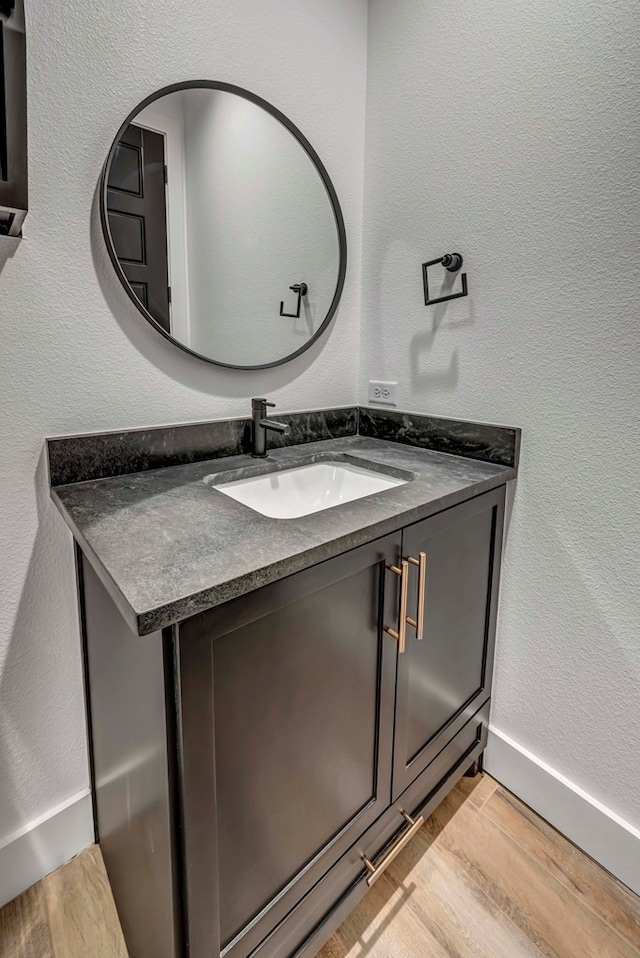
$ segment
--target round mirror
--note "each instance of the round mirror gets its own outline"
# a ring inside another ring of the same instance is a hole
[[[122,124],[103,168],[100,198],[102,225],[111,261],[126,291],[143,316],[177,346],[208,361],[233,368],[263,368],[284,363],[307,349],[329,324],[340,300],[346,269],[346,240],[344,222],[337,196],[322,162],[301,132],[282,113],[262,99],[238,87],[210,81],[192,81],[165,88],[142,102]]]

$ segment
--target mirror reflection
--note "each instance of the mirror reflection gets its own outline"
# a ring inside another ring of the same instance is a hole
[[[172,90],[138,111],[117,138],[106,165],[102,193],[103,223],[112,261],[129,294],[147,318],[179,345],[213,362],[245,368],[279,364],[308,347],[333,315],[341,292],[345,266],[344,228],[338,201],[325,169],[303,136],[280,113],[244,91],[201,87]]]

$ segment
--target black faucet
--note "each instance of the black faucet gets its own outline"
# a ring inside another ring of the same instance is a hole
[[[270,430],[282,434],[286,434],[291,430],[288,424],[266,418],[267,407],[274,407],[275,403],[269,403],[265,398],[253,398],[252,403],[252,419],[251,452],[252,458],[265,458],[267,454],[267,431]]]

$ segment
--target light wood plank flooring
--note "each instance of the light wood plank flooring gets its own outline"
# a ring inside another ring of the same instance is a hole
[[[128,958],[119,922],[101,854],[98,846],[92,846],[0,910],[0,958],[105,958]]]
[[[486,775],[472,780],[463,779],[322,950],[317,958],[640,958],[640,900],[513,796]],[[38,884],[0,911],[0,956],[6,958],[128,958],[99,849],[94,846]]]

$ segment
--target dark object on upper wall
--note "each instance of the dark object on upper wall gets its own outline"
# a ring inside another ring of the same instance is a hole
[[[123,122],[103,168],[100,196],[102,225],[108,252],[119,280],[139,312],[161,334],[183,350],[216,365],[240,369],[268,368],[290,361],[308,349],[327,328],[338,308],[346,273],[346,231],[338,197],[324,165],[302,132],[281,111],[251,92],[226,83],[204,80],[179,83],[160,90],[140,103]],[[289,287],[297,296],[296,310],[286,311],[281,291]],[[306,281],[290,285],[295,277],[304,277]]]
[[[27,152],[27,99],[26,76],[26,45],[23,0],[0,0],[0,235],[19,237],[28,207]]]
[[[432,305],[463,297],[468,295],[467,278],[467,273],[461,274],[462,289],[460,292],[435,298],[430,298],[428,282],[428,267],[440,264],[449,272],[456,272],[462,267],[463,261],[462,255],[458,253],[449,253],[440,258],[435,259],[422,264],[425,305]]]

